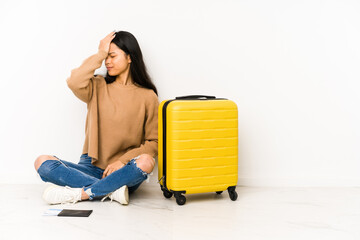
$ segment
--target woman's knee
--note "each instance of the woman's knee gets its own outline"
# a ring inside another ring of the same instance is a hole
[[[142,170],[147,173],[151,173],[155,165],[155,161],[153,157],[148,154],[141,154],[138,159],[136,159],[137,166]]]
[[[39,155],[41,156],[37,157],[34,163],[34,166],[36,170],[37,172],[38,170],[42,164],[43,163],[48,160],[59,160],[55,157],[50,155]]]

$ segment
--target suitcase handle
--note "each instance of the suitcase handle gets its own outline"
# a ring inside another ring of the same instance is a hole
[[[199,95],[190,95],[186,96],[181,96],[174,98],[178,100],[182,99],[184,100],[199,99],[204,99],[202,98],[209,99],[216,99],[216,97],[215,96]]]

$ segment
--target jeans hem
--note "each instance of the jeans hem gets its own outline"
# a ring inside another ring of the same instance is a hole
[[[89,188],[83,188],[84,192],[89,196],[89,200],[93,200],[93,199],[95,195],[96,194],[92,193],[90,186]]]

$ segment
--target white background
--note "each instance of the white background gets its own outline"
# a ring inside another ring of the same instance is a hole
[[[142,48],[148,69],[159,91],[160,100],[191,94],[206,94],[229,98],[237,103],[239,112],[239,184],[251,186],[360,186],[360,97],[358,93],[360,89],[360,5],[359,1],[343,0],[324,1],[318,0],[295,1],[267,0],[237,1],[224,0],[146,1],[19,1],[0,1],[1,60],[0,129],[0,183],[41,183],[33,167],[34,160],[41,154],[55,155],[65,160],[77,162],[81,154],[85,132],[86,104],[76,98],[65,83],[72,69],[78,67],[84,59],[96,52],[100,39],[113,30],[128,30],[136,36]]]

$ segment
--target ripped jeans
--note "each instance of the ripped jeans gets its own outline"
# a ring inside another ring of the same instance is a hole
[[[91,164],[91,158],[86,154],[82,154],[78,164],[62,160],[55,156],[53,156],[60,160],[48,160],[42,163],[38,170],[38,172],[42,180],[46,182],[50,182],[57,185],[64,186],[68,186],[74,188],[84,188],[84,191],[89,195],[90,199],[101,197],[106,195],[116,190],[125,185],[127,185],[130,193],[134,192],[148,176],[149,174],[138,168],[135,161],[138,157],[134,158],[123,167],[102,179],[102,177],[104,170]]]

